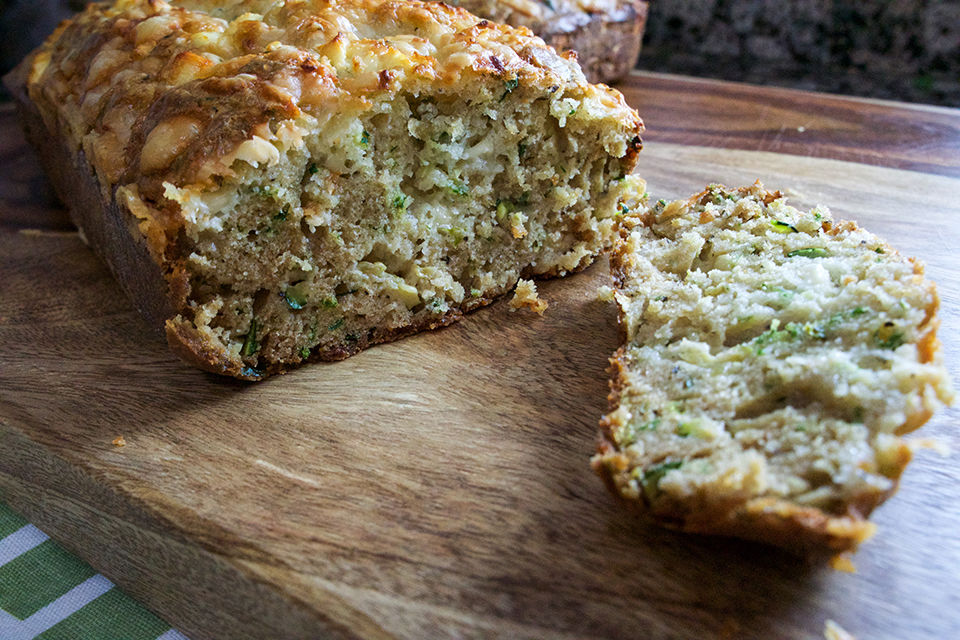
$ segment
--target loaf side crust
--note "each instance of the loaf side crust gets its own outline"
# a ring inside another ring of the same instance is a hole
[[[43,168],[60,201],[69,204],[69,214],[85,242],[100,256],[108,256],[107,265],[125,293],[150,325],[160,332],[166,319],[173,314],[163,273],[151,256],[146,241],[136,230],[136,220],[113,200],[103,198],[103,189],[82,150],[76,154],[66,143],[66,138],[57,131],[50,131],[35,104],[29,100],[25,90],[32,58],[28,58],[3,79],[13,98],[18,118],[28,142],[35,151]]]

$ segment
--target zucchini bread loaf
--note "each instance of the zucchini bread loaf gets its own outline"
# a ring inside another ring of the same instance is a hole
[[[587,78],[592,82],[613,82],[630,72],[636,64],[639,53],[648,11],[648,2],[641,0],[451,0],[447,3],[464,8],[478,16],[508,25],[528,27],[548,44],[558,50],[573,50],[577,52],[579,62]]]
[[[768,191],[759,184],[734,191],[715,185],[687,201],[653,203],[641,216],[626,220],[611,261],[626,344],[613,356],[610,412],[601,422],[602,438],[592,465],[614,492],[665,525],[688,532],[725,534],[769,542],[810,554],[851,551],[872,532],[869,513],[892,494],[912,452],[900,436],[917,428],[953,396],[936,340],[938,297],[919,262],[901,256],[885,242],[850,222],[834,223],[826,207],[803,212],[787,205],[781,193]]]
[[[501,27],[440,3],[378,0],[120,0],[114,4],[95,4],[66,23],[13,74],[29,135],[82,232],[147,316],[164,326],[171,348],[186,360],[209,371],[254,380],[310,360],[344,358],[369,345],[447,323],[507,292],[521,276],[555,276],[581,269],[611,245],[619,201],[632,179],[643,124],[617,91],[588,84],[572,55],[559,55],[524,28]]]

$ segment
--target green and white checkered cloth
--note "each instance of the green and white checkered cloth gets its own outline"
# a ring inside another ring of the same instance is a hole
[[[0,502],[0,640],[186,640],[184,636],[130,598],[112,583],[75,556],[69,553],[4,504]]]

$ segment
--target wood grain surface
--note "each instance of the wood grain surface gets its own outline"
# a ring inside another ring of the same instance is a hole
[[[610,282],[605,259],[575,277],[541,283],[541,295],[552,305],[542,317],[496,303],[447,328],[371,349],[343,362],[311,366],[255,385],[222,379],[183,366],[135,313],[105,269],[73,233],[56,222],[57,210],[26,189],[14,198],[0,184],[0,498],[192,638],[712,638],[815,639],[830,618],[861,639],[960,638],[960,410],[944,410],[917,434],[949,446],[950,454],[921,451],[905,475],[899,493],[873,515],[880,532],[857,553],[854,575],[804,563],[777,550],[732,540],[690,537],[660,530],[621,513],[588,464],[607,397],[606,361],[617,345],[616,310],[597,299],[597,288]],[[738,185],[761,179],[769,188],[790,189],[795,206],[823,203],[925,261],[942,297],[942,342],[951,373],[960,379],[960,210],[958,177],[801,155],[671,144],[650,134],[639,165],[654,197],[685,197],[712,181]],[[37,184],[10,121],[0,118],[3,180]],[[10,202],[26,203],[36,210],[27,217]]]
[[[960,111],[950,108],[854,98],[782,88],[762,87],[724,81],[697,79],[665,74],[634,72],[619,86],[630,104],[639,110],[648,128],[644,140],[733,149],[764,151],[803,156],[829,158],[955,177],[960,177]]]

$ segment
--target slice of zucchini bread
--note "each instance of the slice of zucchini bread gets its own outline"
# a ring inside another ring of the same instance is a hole
[[[573,55],[558,55],[525,28],[502,27],[440,3],[381,0],[119,0],[113,4],[94,4],[65,24],[13,74],[29,134],[78,225],[146,315],[164,325],[172,349],[193,364],[218,373],[254,380],[310,360],[344,358],[370,345],[419,330],[441,326],[507,292],[520,277],[562,275],[582,268],[611,245],[618,207],[641,145],[642,120],[617,91],[587,83]]]
[[[612,359],[610,413],[601,420],[602,437],[592,465],[612,490],[666,526],[689,532],[732,535],[776,544],[809,554],[851,551],[873,531],[867,515],[893,492],[912,452],[900,436],[917,428],[953,396],[936,340],[938,297],[921,264],[901,256],[884,241],[849,222],[834,223],[824,206],[805,213],[787,205],[783,196],[758,184],[733,191],[715,184],[688,200],[649,205],[640,216],[626,219],[611,260],[625,343]]]

